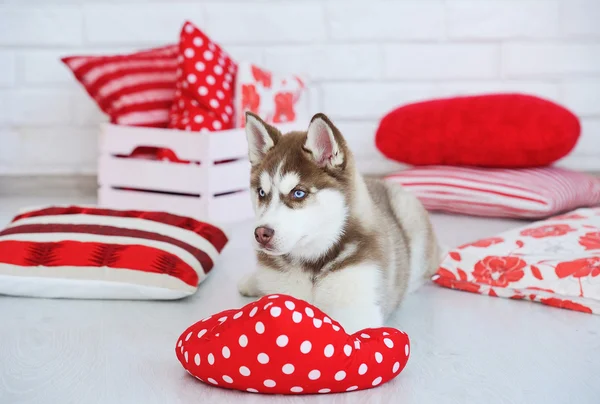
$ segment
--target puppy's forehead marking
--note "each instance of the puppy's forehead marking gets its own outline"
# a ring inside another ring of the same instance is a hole
[[[282,178],[282,172],[285,161],[283,158],[278,165],[276,169],[275,173],[273,177],[273,183],[275,187],[278,187],[281,182]]]
[[[271,179],[269,174],[267,171],[263,171],[260,176],[260,187],[263,189],[266,194],[270,193],[271,187]]]
[[[288,172],[283,175],[281,180],[278,185],[279,192],[283,194],[287,194],[299,184],[300,180],[300,176],[295,172]]]

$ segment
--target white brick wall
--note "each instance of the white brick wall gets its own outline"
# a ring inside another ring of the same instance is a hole
[[[435,95],[435,83],[400,83],[372,82],[344,82],[342,83],[326,83],[322,85],[322,91],[323,103],[321,109],[335,119],[346,119],[350,120],[361,119],[367,119],[376,121],[383,116],[382,111],[388,111],[399,105],[429,98]]]
[[[201,4],[189,3],[173,4],[167,1],[159,3],[143,4],[138,3],[126,4],[91,4],[83,7],[83,19],[84,23],[83,36],[85,43],[94,44],[123,44],[123,43],[140,45],[156,43],[174,38],[184,20],[188,19],[202,26],[205,24],[205,13]]]
[[[575,79],[566,81],[564,85],[564,98],[566,103],[577,112],[585,116],[589,116],[600,115],[600,80],[596,79]]]
[[[520,41],[504,44],[502,58],[505,77],[517,78],[524,77],[538,77],[564,79],[586,75],[600,75],[600,41],[572,41],[552,42],[548,41],[542,42],[524,42]]]
[[[600,24],[598,24],[598,16],[600,16],[600,2],[597,0],[570,0],[567,7],[561,8],[562,18],[562,32],[565,37],[570,38],[600,38]]]
[[[453,0],[448,3],[447,16],[447,30],[449,38],[456,40],[472,40],[476,39],[489,40],[504,40],[554,38],[558,37],[559,25],[559,0],[519,0],[515,1],[499,0]]]
[[[444,37],[444,3],[440,0],[408,0],[404,1],[331,1],[326,5],[327,20],[322,22],[328,27],[330,41],[371,41],[375,42],[384,41],[439,40]]]
[[[439,44],[414,44],[388,45],[384,47],[384,77],[388,79],[422,80],[481,79],[498,77],[500,69],[500,47],[496,44],[467,44],[441,43]]]
[[[264,65],[273,70],[290,70],[291,61],[293,61],[293,68],[310,76],[311,80],[320,81],[361,80],[367,80],[382,76],[381,50],[380,46],[372,44],[330,44],[326,45],[275,46],[264,50]]]
[[[223,44],[235,43],[240,44],[272,44],[276,43],[287,44],[312,43],[327,40],[326,27],[323,6],[320,1],[286,1],[264,2],[256,0],[241,2],[206,2],[206,24],[203,26],[213,39]]]
[[[9,86],[16,81],[16,55],[12,52],[4,51],[0,51],[0,86]]]
[[[583,135],[574,152],[560,164],[571,167],[600,172],[600,65],[600,0],[268,0],[183,0],[129,0],[118,2],[111,0],[6,0],[0,4],[0,174],[87,173],[95,171],[97,125],[106,119],[59,61],[60,56],[72,54],[122,52],[176,41],[180,27],[185,19],[193,21],[219,42],[236,58],[249,60],[274,70],[305,73],[312,78],[311,98],[314,109],[329,113],[338,123],[358,157],[359,166],[366,172],[382,172],[398,166],[381,158],[374,145],[373,134],[381,117],[390,110],[405,103],[436,97],[493,92],[528,92],[562,103],[582,118]]]
[[[0,45],[7,46],[16,45],[25,46],[29,45],[38,46],[52,46],[79,45],[83,43],[82,29],[84,21],[82,11],[79,7],[59,4],[53,6],[45,5],[32,5],[28,2],[22,3],[29,3],[22,6],[2,6],[0,13]],[[51,3],[49,0],[46,4]]]

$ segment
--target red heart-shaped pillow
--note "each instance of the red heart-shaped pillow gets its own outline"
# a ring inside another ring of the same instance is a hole
[[[366,329],[349,336],[338,323],[328,317],[320,310],[304,301],[285,295],[268,295],[239,309],[227,310],[195,323],[182,334],[176,345],[176,354],[183,367],[191,374],[203,382],[222,387],[257,393],[278,394],[303,394],[344,392],[372,388],[388,381],[398,375],[407,363],[410,350],[409,338],[404,332],[391,328]]]

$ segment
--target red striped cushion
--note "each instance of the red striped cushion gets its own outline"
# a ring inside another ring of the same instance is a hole
[[[134,126],[167,127],[169,111],[175,95],[175,89],[178,49],[178,45],[170,45],[159,48],[128,54],[104,56],[70,56],[62,59],[89,94],[96,102],[102,111],[108,114],[112,123]]]
[[[420,168],[413,168],[386,176],[388,181],[400,184],[417,196],[428,210],[488,217],[537,218],[542,218],[580,207],[594,206],[600,204],[600,180],[589,175],[564,169],[551,167],[527,169],[490,169],[441,166],[432,166]]]
[[[124,211],[87,207],[72,206],[68,207],[52,207],[25,212],[15,217],[8,227],[0,233],[0,294],[49,297],[78,298],[174,299],[184,297],[194,293],[200,283],[213,267],[215,260],[227,243],[226,235],[217,227],[194,219],[161,212]]]

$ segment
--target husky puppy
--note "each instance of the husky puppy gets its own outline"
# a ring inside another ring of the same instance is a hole
[[[287,294],[312,303],[338,322],[350,333],[366,328],[382,326],[385,320],[399,304],[406,293],[417,288],[436,270],[440,262],[440,251],[427,213],[419,201],[399,186],[361,177],[356,168],[353,156],[340,132],[324,114],[316,114],[311,120],[307,132],[291,132],[284,135],[256,115],[247,112],[245,129],[247,134],[251,167],[251,193],[256,216],[254,240],[258,264],[257,270],[239,281],[238,288],[241,295],[254,297],[276,293]]]

